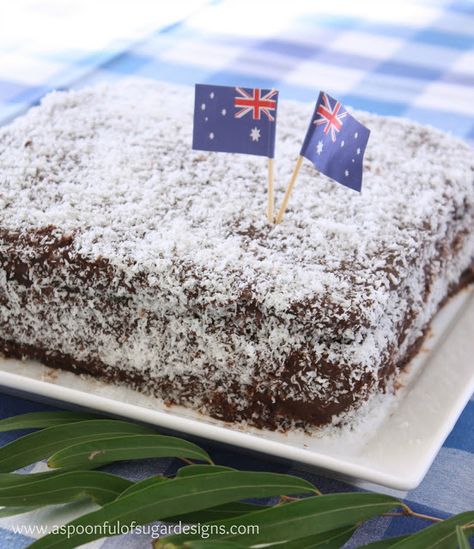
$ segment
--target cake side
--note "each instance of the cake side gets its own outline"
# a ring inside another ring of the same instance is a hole
[[[471,266],[474,253],[473,166],[468,147],[436,131],[406,122],[357,114],[374,132],[366,154],[366,173],[362,197],[345,190],[305,166],[284,225],[267,227],[262,213],[264,200],[261,159],[189,152],[188,117],[193,104],[190,91],[133,82],[128,84],[50,96],[43,105],[1,132],[0,170],[2,210],[0,221],[0,336],[5,354],[34,356],[47,363],[133,384],[168,401],[188,405],[229,420],[242,419],[272,427],[308,423],[321,424],[361,404],[372,392],[385,389],[392,373],[412,353],[442,300]],[[308,118],[307,106],[283,102],[280,112],[278,174],[285,180]]]
[[[82,294],[50,284],[34,289],[24,278],[24,270],[16,263],[16,274],[10,269],[9,290],[16,286],[15,299],[8,302],[8,320],[2,327],[1,349],[6,356],[35,358],[51,366],[89,374],[114,382],[122,382],[162,398],[165,402],[189,405],[215,417],[231,421],[245,420],[269,428],[324,424],[338,417],[342,413],[359,406],[374,392],[390,387],[390,376],[410,358],[420,345],[428,323],[422,324],[440,295],[456,291],[457,283],[450,283],[448,287],[432,288],[425,313],[414,321],[410,313],[405,316],[396,341],[391,341],[383,355],[372,357],[379,367],[375,375],[369,370],[363,371],[359,362],[330,361],[329,355],[342,356],[341,343],[316,345],[303,339],[292,341],[293,349],[277,370],[276,362],[263,364],[262,344],[258,346],[257,363],[250,379],[244,377],[250,361],[246,352],[251,342],[246,331],[256,320],[248,314],[240,322],[240,329],[216,327],[196,315],[190,319],[168,314],[164,317],[141,307],[147,300],[132,293],[127,296],[106,297],[107,271],[104,264],[81,264],[79,285],[89,282]],[[57,267],[58,261],[67,261],[67,244],[49,234],[46,248],[36,247],[41,251],[40,256]],[[256,341],[267,342],[271,333],[264,321],[257,332]],[[217,368],[220,357],[217,353],[219,348],[226,359],[227,372]],[[200,376],[189,374],[189,366],[200,362]],[[473,279],[473,270],[466,270],[461,285]],[[198,350],[207,346],[214,351],[204,356]],[[93,307],[89,305],[90,294],[99,296]],[[56,340],[59,334],[63,336],[59,347]],[[268,357],[272,351],[272,345],[268,345]],[[224,354],[226,344],[229,350],[228,356]],[[24,242],[19,248],[25,250]]]

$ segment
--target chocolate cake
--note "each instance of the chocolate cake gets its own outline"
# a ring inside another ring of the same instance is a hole
[[[365,155],[363,193],[355,193],[317,173],[309,163],[304,164],[283,223],[272,226],[266,222],[265,158],[191,151],[193,90],[140,81],[128,82],[69,92],[56,92],[0,132],[0,350],[5,356],[35,358],[48,365],[135,387],[169,404],[180,404],[224,420],[280,429],[348,421],[371,396],[389,390],[398,369],[415,353],[432,318],[447,296],[472,278],[474,251],[474,162],[471,148],[457,139],[409,121],[357,112],[357,118],[373,132]],[[300,147],[313,106],[281,101],[276,151],[277,200],[281,199]]]

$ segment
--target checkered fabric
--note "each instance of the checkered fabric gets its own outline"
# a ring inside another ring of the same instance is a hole
[[[103,1],[19,1],[11,2],[13,13],[0,17],[0,122],[6,122],[37,102],[49,89],[79,87],[104,80],[112,81],[130,75],[185,84],[206,83],[280,89],[280,98],[314,101],[322,88],[348,105],[386,115],[403,116],[438,127],[474,143],[474,3],[470,0],[448,0],[380,2],[373,0],[319,2],[298,0],[287,2],[247,1],[193,2]],[[415,511],[441,517],[474,508],[474,399],[470,401],[421,485],[409,493],[400,494]],[[263,458],[250,457],[238,451],[207,448],[217,463],[244,469],[290,472],[312,480],[324,493],[351,490],[355,487],[319,475],[302,472]],[[346,547],[356,547],[370,541],[415,531],[429,524],[417,519],[385,517],[374,520],[361,527]],[[134,480],[158,473],[171,474],[180,463],[170,459],[117,464],[109,469]],[[14,532],[14,525],[33,521],[33,517],[0,519],[0,548],[25,548],[32,539]],[[51,407],[0,393],[0,418]],[[91,547],[149,547],[149,537],[128,536],[91,543]],[[66,511],[55,508],[47,515],[50,524],[64,520]],[[14,439],[15,433],[0,434],[0,445]],[[173,4],[172,13],[163,9],[164,5]],[[66,512],[78,513],[78,505]]]

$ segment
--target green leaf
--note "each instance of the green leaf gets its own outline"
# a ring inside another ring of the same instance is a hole
[[[67,471],[47,476],[41,475],[15,475],[18,479],[13,479],[9,485],[0,485],[0,505],[7,507],[30,507],[64,503],[74,501],[78,499],[89,498],[101,505],[111,501],[130,486],[132,482],[117,476],[99,471]]]
[[[355,527],[346,527],[316,535],[275,544],[265,545],[265,548],[272,549],[340,549],[352,536],[356,529]],[[199,539],[195,540],[187,541],[179,545],[169,542],[165,539],[161,542],[165,544],[159,549],[231,549],[248,548],[248,545],[242,545],[238,542],[226,540],[215,540],[211,539],[203,540]]]
[[[179,546],[173,544],[165,545],[163,549],[247,549],[247,547],[233,542],[218,540],[194,540]]]
[[[11,417],[0,420],[0,432],[25,429],[40,429],[52,426],[99,418],[100,416],[89,414],[64,411],[58,412],[37,412],[24,414]]]
[[[83,469],[95,468],[113,462],[127,460],[164,457],[181,457],[211,462],[209,455],[195,444],[175,437],[152,434],[147,435],[117,436],[99,440],[82,442],[68,447],[54,454],[48,461],[48,466],[54,468],[61,467]]]
[[[456,526],[463,526],[469,524],[474,521],[474,511],[470,511],[453,516],[446,520],[430,526],[417,533],[402,540],[390,547],[398,549],[457,549],[457,539]]]
[[[181,478],[194,475],[201,474],[208,474],[225,472],[236,471],[236,469],[224,466],[213,465],[191,464],[193,465],[182,466],[178,471],[176,475],[177,478]]]
[[[173,544],[165,545],[163,549],[247,549],[247,547],[233,542],[217,540],[194,540],[179,546]]]
[[[238,502],[232,502],[226,504],[190,513],[175,516],[166,518],[168,522],[181,522],[186,524],[201,523],[233,517],[239,516],[267,507],[262,505]],[[211,469],[208,474],[212,474],[214,466],[220,472],[234,471],[234,469],[216,466],[195,465],[189,465],[181,468],[176,478],[178,477],[180,472],[186,469],[186,473],[178,478],[192,477],[191,473],[200,474],[204,474],[204,469]],[[161,476],[155,476],[134,484],[118,496],[119,499],[153,484],[170,480],[169,478]]]
[[[205,523],[234,517],[239,517],[246,514],[268,508],[268,506],[256,504],[240,502],[233,502],[230,503],[191,513],[179,515],[167,518],[168,522],[180,522],[187,524]]]
[[[471,546],[467,537],[463,529],[458,525],[456,527],[456,533],[457,541],[459,548],[460,549],[471,549]]]
[[[340,528],[312,536],[307,537],[285,542],[284,545],[280,545],[281,549],[339,549],[351,538],[357,528],[355,526]],[[273,549],[278,549],[279,545],[272,545]]]
[[[149,434],[155,432],[151,429],[141,425],[118,420],[99,419],[78,422],[62,425],[49,427],[37,432],[26,435],[0,448],[0,472],[9,472],[46,458],[67,447],[85,441],[110,437],[115,435],[136,434]]]
[[[154,476],[132,484],[132,485],[120,494],[116,499],[120,499],[131,494],[135,492],[140,491],[149,486],[158,484],[159,482],[163,482],[171,480],[170,478],[164,476],[158,475],[160,476]]]
[[[307,498],[282,505],[276,506],[239,517],[239,526],[248,525],[258,526],[258,533],[251,532],[238,536],[238,542],[250,545],[261,543],[282,542],[313,535],[343,527],[351,526],[392,509],[401,502],[389,496],[369,493],[342,493]],[[169,542],[177,544],[189,541],[190,535],[183,535],[179,534],[159,541],[155,545],[156,549],[163,546],[159,543]],[[230,532],[235,521],[231,519],[210,523]],[[230,534],[222,536],[213,533],[210,538],[222,537],[233,541],[237,537]],[[220,474],[215,478],[221,478]]]
[[[463,531],[465,535],[468,539],[468,541],[470,537],[474,536],[474,522],[471,522],[471,520],[468,525],[466,525],[463,527]]]
[[[190,521],[187,523],[198,522],[208,522],[212,520],[221,519],[234,516],[239,516],[255,510],[260,510],[266,506],[255,504],[236,502],[230,503],[189,514],[181,514],[175,517],[171,517],[167,519],[171,522],[180,520],[183,522]],[[201,474],[212,474],[230,472],[234,472],[238,470],[227,467],[214,465],[194,465],[184,466],[180,468],[175,478],[185,478]],[[172,479],[164,476],[154,476],[134,484],[118,496],[117,500],[151,485]],[[208,518],[206,521],[206,517],[211,515],[216,518]]]
[[[7,473],[0,473],[0,489],[6,487],[10,487],[20,485],[33,479],[38,480],[46,478],[50,478],[56,476],[60,473],[64,473],[66,471],[48,471],[44,472],[27,474]]]
[[[69,537],[63,532],[52,533],[32,544],[31,548],[40,549],[53,548],[68,549],[104,537],[94,526],[103,524],[106,520],[110,526],[118,523],[125,524],[145,524],[155,520],[162,520],[183,513],[189,513],[230,502],[248,498],[259,498],[291,494],[314,493],[314,486],[300,478],[279,474],[235,471],[226,473],[199,475],[183,478],[177,478],[152,484],[146,481],[145,487],[107,504],[103,508],[83,516],[69,523],[70,527],[87,526],[89,530],[79,532]]]

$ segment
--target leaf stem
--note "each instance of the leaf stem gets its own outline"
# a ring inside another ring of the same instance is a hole
[[[195,462],[186,458],[182,457],[178,457],[178,459],[182,460],[184,462],[189,465],[195,465]],[[210,457],[209,460],[208,459],[210,465],[215,465],[215,463]]]
[[[297,501],[301,500],[303,498],[289,496],[285,495],[281,495],[277,504],[278,505],[288,502]],[[315,487],[314,486],[314,491],[317,496],[322,496],[323,494],[320,490]]]
[[[298,501],[300,498],[290,496],[282,495],[279,499],[278,504],[290,502],[294,501]]]
[[[444,519],[413,511],[408,505],[403,503],[399,505],[403,510],[400,512],[396,512],[384,513],[383,516],[398,517],[405,516],[409,516],[420,519],[424,520],[428,520],[434,522],[443,522]]]

